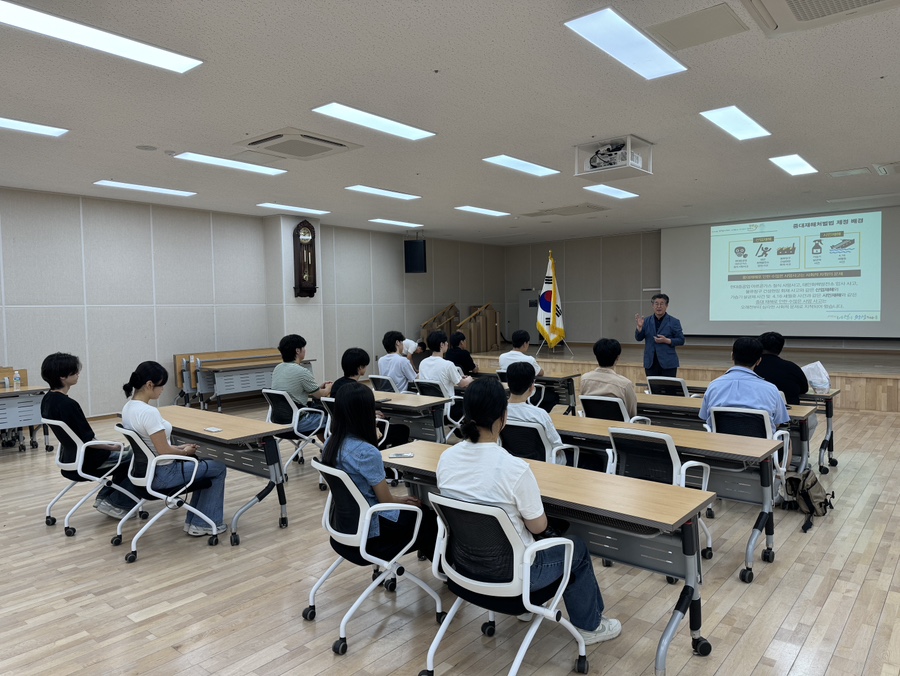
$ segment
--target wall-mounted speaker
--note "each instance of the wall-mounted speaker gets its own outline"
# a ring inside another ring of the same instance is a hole
[[[404,240],[404,251],[405,273],[426,273],[426,240]]]

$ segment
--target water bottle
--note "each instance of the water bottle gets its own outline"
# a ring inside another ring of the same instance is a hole
[[[19,390],[21,386],[21,378],[20,374],[18,370],[15,370],[13,378],[14,390]]]

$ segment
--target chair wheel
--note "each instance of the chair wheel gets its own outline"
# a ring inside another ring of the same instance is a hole
[[[775,555],[774,550],[770,549],[766,549],[762,551],[761,556],[762,561],[769,563],[775,562]]]
[[[211,535],[208,540],[208,545],[210,546],[214,546],[218,545],[218,536],[216,535]]]
[[[385,580],[384,585],[385,590],[389,592],[395,592],[397,588],[397,582],[394,578]]]
[[[334,642],[332,646],[332,649],[335,654],[342,655],[346,654],[348,645],[345,638],[340,638]]]
[[[77,530],[73,527],[66,527],[64,531],[67,537],[71,537],[75,535],[76,531]]]
[[[135,551],[129,552],[131,553],[125,555],[125,559],[126,563],[132,563],[136,561],[137,557],[137,553]]]
[[[701,557],[704,559],[708,560],[713,558],[713,552],[712,548],[704,548],[701,552]]]
[[[377,579],[381,573],[381,571],[376,568],[372,573],[372,579],[373,581]]]
[[[238,533],[232,532],[231,536],[230,537],[230,542],[232,546],[236,546],[240,544],[240,537]]]
[[[143,511],[143,510],[139,512],[139,517],[141,520],[145,520],[149,518],[149,513],[146,511]]]
[[[586,655],[581,655],[575,660],[574,671],[577,673],[581,673],[585,674],[589,672],[589,663]]]
[[[316,614],[315,606],[309,606],[302,611],[302,616],[304,620],[311,621],[315,620]]]
[[[327,484],[323,483],[320,483],[318,484],[320,492],[321,491],[326,491],[327,489]]]
[[[425,669],[426,670],[421,670],[418,675],[419,676],[434,676],[434,671]]]
[[[390,481],[390,486],[395,487],[396,487],[399,485],[399,481],[396,479],[394,479]]]
[[[47,526],[51,526],[55,525],[56,521],[57,521],[55,517],[51,516],[47,516],[45,519],[45,523]]]
[[[436,620],[439,625],[441,625],[445,619],[447,615],[447,613],[442,611],[436,613]]]
[[[838,460],[834,458],[829,458],[828,462],[830,466],[834,467],[838,466]]]
[[[678,578],[671,576],[666,576],[666,580],[668,584],[672,585],[677,584],[678,580]]]
[[[282,528],[287,528],[288,526],[288,518],[285,516],[283,516],[279,518],[279,527]]]
[[[739,577],[740,581],[750,584],[753,580],[753,573],[752,569],[744,568],[739,573]]]
[[[612,567],[613,563],[611,560],[607,559],[602,559],[602,566],[605,567]]]
[[[487,621],[481,625],[481,630],[482,634],[488,637],[494,636],[496,629],[495,622],[491,621]]]
[[[695,653],[701,656],[708,656],[712,651],[712,647],[709,641],[702,637],[698,638],[692,640],[692,647]]]
[[[706,511],[706,517],[712,519],[716,518],[715,517],[715,512],[713,508],[708,507]]]
[[[37,449],[39,446],[38,442],[34,440],[31,440],[30,443],[30,448],[33,449]]]
[[[302,465],[305,464],[305,460],[302,456],[297,458],[297,462]]]
[[[819,472],[824,475],[829,473],[829,468],[823,465],[819,465]]]
[[[27,448],[25,444],[23,443],[21,444],[19,444],[19,451],[21,452],[25,452]]]
[[[54,446],[50,445],[49,445],[47,446],[46,447],[46,452],[53,452],[54,450]]]
[[[121,545],[122,541],[122,536],[117,534],[118,535],[114,536],[111,540],[111,544],[114,546],[118,546]]]

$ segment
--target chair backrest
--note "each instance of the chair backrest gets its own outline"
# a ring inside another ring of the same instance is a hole
[[[520,595],[522,591],[522,562],[525,548],[508,515],[502,508],[463,501],[432,493],[429,498],[439,518],[438,553],[440,565],[447,577],[464,588],[480,593],[503,597]]]
[[[155,451],[148,446],[137,432],[124,427],[121,423],[117,423],[115,427],[127,440],[132,449],[132,457],[128,472],[129,478],[134,485],[145,488],[147,487],[147,477],[149,468],[149,464],[156,455]]]
[[[332,422],[334,413],[334,405],[335,399],[332,397],[323,397],[319,400],[326,414],[325,424],[323,434],[325,439],[330,437],[332,430]]]
[[[711,432],[770,439],[774,437],[768,412],[762,410],[733,407],[710,407]]]
[[[263,389],[262,393],[268,404],[269,408],[267,414],[266,422],[285,425],[289,423],[292,427],[296,427],[296,422],[299,416],[299,408],[290,395],[290,394],[284,391],[271,389]]]
[[[377,375],[369,375],[368,377],[375,391],[397,393],[398,391],[394,382],[390,377]]]
[[[414,384],[419,394],[426,396],[445,398],[445,395],[439,383],[435,381],[421,380],[417,379]]]
[[[59,447],[57,451],[56,463],[60,470],[69,472],[78,470],[78,450],[82,443],[80,439],[65,422],[57,420],[42,418],[42,424],[47,425],[51,430],[59,443]]]
[[[681,471],[681,464],[672,436],[663,433],[621,428],[609,428],[609,438],[617,456],[616,473],[625,476],[662,483],[677,485]]]
[[[508,419],[506,424],[500,433],[500,444],[512,455],[523,458],[546,462],[552,462],[553,455],[552,448],[543,426],[538,423],[513,420]]]
[[[508,382],[507,376],[507,373],[505,369],[497,369],[496,372],[497,376],[503,384]]]
[[[364,539],[368,537],[368,533],[363,534],[363,518],[369,506],[365,498],[345,471],[326,465],[314,458],[311,462],[313,469],[317,470],[328,485],[329,490],[324,510],[322,523],[323,527],[336,542],[353,547],[359,547]]]
[[[647,376],[648,388],[651,394],[660,395],[689,397],[690,395],[685,379],[672,377],[652,376]]]
[[[625,422],[629,421],[629,417],[623,401],[619,397],[597,396],[581,396],[580,401],[585,416],[589,418],[601,419],[621,422]]]

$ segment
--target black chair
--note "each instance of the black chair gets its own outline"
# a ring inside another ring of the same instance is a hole
[[[333,652],[342,656],[347,650],[347,626],[351,618],[375,588],[383,584],[387,591],[396,591],[397,577],[405,574],[413,583],[420,587],[435,601],[437,622],[442,622],[444,618],[440,596],[419,578],[402,567],[398,562],[414,546],[422,518],[421,508],[399,503],[382,503],[370,507],[362,494],[346,472],[323,464],[313,459],[312,464],[328,484],[330,490],[323,513],[322,526],[328,532],[332,548],[339,556],[312,588],[309,597],[309,606],[301,612],[304,620],[313,621],[316,616],[315,596],[317,592],[333,572],[346,560],[358,566],[375,566],[371,582],[356,600],[342,618],[338,638],[332,645]],[[409,541],[385,550],[370,551],[367,546],[370,522],[381,512],[392,510],[412,511],[416,513],[416,525]]]
[[[391,378],[385,376],[373,375],[375,374],[367,376],[372,384],[374,390],[382,392],[395,393],[399,392],[395,384]]]
[[[464,414],[462,406],[463,397],[453,394],[451,403],[445,409],[444,421],[446,425],[449,425],[451,434],[460,430],[463,420]],[[447,398],[438,382],[425,380],[416,380],[413,384],[419,394],[425,396]]]
[[[276,435],[278,439],[286,440],[294,446],[294,451],[284,464],[283,469],[285,481],[288,479],[287,470],[291,462],[296,459],[298,463],[305,464],[303,449],[309,444],[313,444],[321,453],[322,447],[315,435],[326,428],[326,411],[310,407],[298,407],[288,392],[270,389],[263,389],[262,393],[269,407],[267,413],[266,422],[276,424],[289,425],[293,428],[291,432]],[[300,432],[296,429],[300,420],[303,415],[313,415],[319,418],[317,427],[312,432]]]
[[[681,378],[657,376],[647,376],[648,394],[674,396],[693,397],[698,398],[703,395],[694,395],[690,394],[685,380]]]
[[[773,458],[774,477],[783,485],[786,469],[789,465],[791,460],[790,434],[788,430],[777,430],[773,432],[769,414],[764,410],[733,407],[710,407],[710,424],[708,428],[711,432],[767,439],[781,440],[783,444],[783,451],[774,453]],[[778,484],[772,487],[776,495],[778,494]]]
[[[651,425],[650,418],[643,416],[629,416],[623,401],[619,397],[597,396],[585,396],[579,398],[582,408],[583,416],[590,418],[607,420],[619,422],[628,422]]]
[[[507,420],[506,424],[500,433],[500,444],[512,455],[524,458],[546,462],[552,464],[567,464],[558,462],[557,452],[572,451],[574,468],[578,466],[579,454],[580,450],[578,446],[565,444],[554,448],[551,444],[543,427],[540,423],[514,420]]]
[[[578,655],[574,671],[587,674],[589,668],[583,637],[558,608],[570,576],[574,544],[566,538],[550,538],[539,540],[526,547],[506,512],[499,507],[470,503],[432,493],[431,501],[439,517],[437,546],[432,568],[435,577],[446,582],[450,590],[457,598],[440,627],[428,651],[426,669],[419,672],[419,676],[433,676],[436,652],[453,619],[465,601],[488,611],[488,621],[480,625],[484,636],[492,637],[496,630],[495,614],[518,615],[530,612],[533,616],[509,672],[510,676],[516,674],[540,625],[545,619],[562,625],[578,643]],[[565,547],[564,571],[562,577],[553,584],[535,591],[530,591],[530,568],[537,552],[559,546]]]

